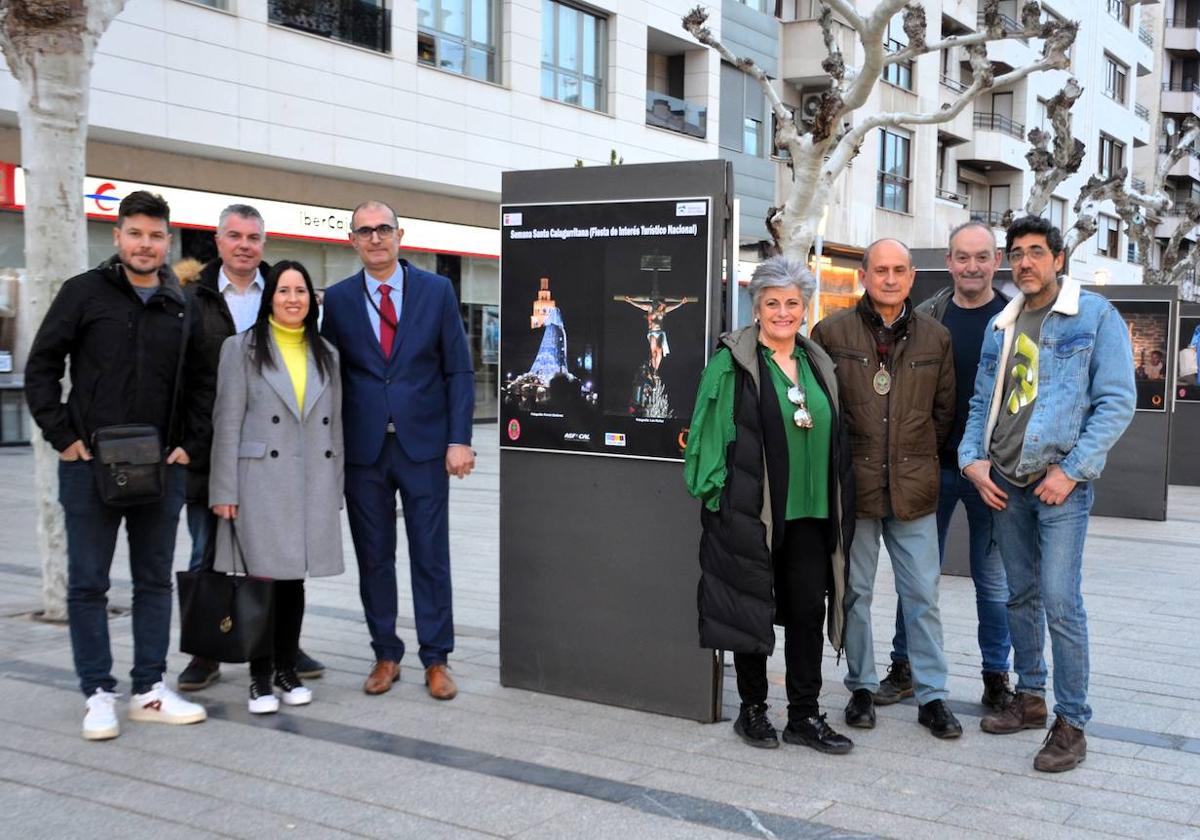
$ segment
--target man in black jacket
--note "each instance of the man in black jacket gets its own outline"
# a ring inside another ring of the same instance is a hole
[[[1008,303],[1008,297],[994,289],[992,283],[1003,257],[990,227],[981,221],[969,221],[955,228],[950,234],[945,264],[953,282],[916,308],[941,322],[951,333],[957,389],[956,411],[952,431],[939,453],[940,483],[937,517],[940,556],[944,565],[946,541],[951,520],[960,500],[966,511],[969,530],[970,569],[976,593],[978,629],[984,689],[980,703],[996,711],[1004,708],[1013,697],[1008,680],[1010,641],[1006,607],[1008,591],[1004,566],[992,535],[992,514],[971,482],[958,472],[957,452],[968,414],[986,326]],[[875,705],[889,705],[914,694],[903,614],[898,601],[890,669],[875,695]]]
[[[108,576],[122,519],[129,537],[130,572],[133,584],[133,660],[129,719],[172,724],[197,723],[207,717],[203,707],[180,698],[164,684],[172,602],[171,573],[178,519],[185,495],[185,468],[193,454],[209,450],[211,433],[210,411],[215,373],[199,352],[194,316],[165,260],[170,246],[169,209],[162,197],[138,190],[121,201],[114,238],[117,254],[96,268],[66,281],[50,306],[34,340],[26,368],[26,396],[31,413],[49,443],[60,452],[59,498],[64,510],[68,547],[68,617],[75,667],[87,702],[82,735],[91,741],[113,738],[119,734],[107,611]],[[97,429],[128,424],[147,424],[157,429],[165,463],[165,491],[158,501],[120,508],[101,500],[90,445]],[[61,381],[69,358],[72,388],[64,404]],[[186,317],[193,317],[188,344],[183,344]]]
[[[265,239],[265,225],[261,215],[252,205],[234,204],[221,211],[215,238],[218,258],[208,263],[195,281],[186,287],[186,292],[200,318],[200,343],[202,351],[214,370],[218,367],[221,346],[226,338],[249,328],[257,318],[263,289],[270,265],[262,261]],[[188,468],[187,519],[193,547],[188,569],[194,571],[211,565],[216,519],[208,505],[209,452],[194,456]]]
[[[272,267],[262,260],[266,237],[265,223],[260,211],[248,204],[232,204],[220,213],[215,239],[218,257],[205,266],[196,280],[185,289],[199,316],[201,352],[215,371],[218,366],[221,346],[227,338],[251,327],[257,319],[266,278]],[[192,571],[212,566],[216,518],[208,505],[209,452],[196,454],[188,468],[187,518],[192,545],[189,567]],[[219,678],[219,663],[195,656],[180,675],[177,683],[179,690],[192,691],[204,688]],[[320,677],[325,669],[320,662],[299,650],[296,663],[298,676],[308,679]],[[207,415],[211,419],[212,401],[207,405]]]

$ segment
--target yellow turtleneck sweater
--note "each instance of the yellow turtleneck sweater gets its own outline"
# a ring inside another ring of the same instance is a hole
[[[279,348],[292,383],[297,400],[298,410],[303,413],[307,373],[307,346],[304,327],[290,328],[283,326],[269,316],[269,321],[274,338]]]

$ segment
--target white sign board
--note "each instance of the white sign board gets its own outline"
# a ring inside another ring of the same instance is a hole
[[[350,226],[351,209],[302,204],[86,176],[83,187],[85,211],[90,219],[115,219],[120,200],[134,190],[147,190],[161,195],[170,204],[172,225],[214,230],[221,210],[235,202],[253,205],[262,215],[266,223],[268,235],[346,244]],[[403,247],[407,249],[492,258],[499,258],[501,233],[494,229],[399,216],[399,225],[404,230]],[[15,172],[13,193],[15,206],[23,209],[25,202],[25,181],[23,171],[19,166]]]

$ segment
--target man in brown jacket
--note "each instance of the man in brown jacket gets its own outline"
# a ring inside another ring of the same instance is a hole
[[[958,738],[963,729],[947,705],[947,669],[936,593],[940,569],[936,517],[940,477],[938,453],[951,430],[955,409],[955,377],[949,332],[936,320],[915,310],[908,296],[916,276],[907,247],[893,239],[882,239],[867,247],[859,273],[865,293],[855,308],[829,316],[816,326],[811,336],[835,361],[844,420],[850,437],[857,491],[857,525],[850,551],[844,635],[848,669],[845,685],[853,693],[845,711],[847,725],[862,728],[875,727],[874,694],[879,689],[871,628],[871,604],[881,536],[888,549],[903,610],[920,723],[940,738]]]

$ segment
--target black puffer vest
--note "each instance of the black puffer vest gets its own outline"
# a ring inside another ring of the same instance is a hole
[[[768,479],[764,465],[764,449],[767,453],[767,463],[778,462],[779,452],[771,453],[772,443],[783,442],[782,456],[786,474],[787,454],[778,402],[774,399],[760,400],[753,380],[740,365],[735,364],[734,416],[736,433],[726,452],[727,475],[718,512],[713,512],[701,505],[702,535],[699,556],[702,573],[698,590],[700,646],[740,653],[771,654],[775,645],[773,625],[775,613],[773,567],[766,525],[761,518]],[[784,522],[776,499],[787,500],[783,487],[771,494],[772,522]],[[769,373],[760,353],[756,354],[759,364],[759,382],[769,382]],[[781,539],[782,528],[774,527],[771,541]],[[778,430],[778,440],[763,431],[769,429]]]
[[[735,357],[734,398],[735,437],[726,452],[727,475],[718,512],[701,505],[702,534],[699,553],[701,576],[698,589],[700,647],[769,656],[775,645],[774,624],[787,624],[775,603],[772,553],[783,541],[788,479],[788,451],[779,402],[775,397],[765,359],[756,351],[758,380],[767,396],[764,400],[751,375]],[[831,443],[829,544],[834,582],[828,605],[829,636],[834,647],[840,649],[843,612],[841,600],[845,573],[844,552],[852,540],[854,525],[854,488],[848,453],[848,440],[838,416],[836,399],[818,372],[817,377],[832,405],[834,426]]]

